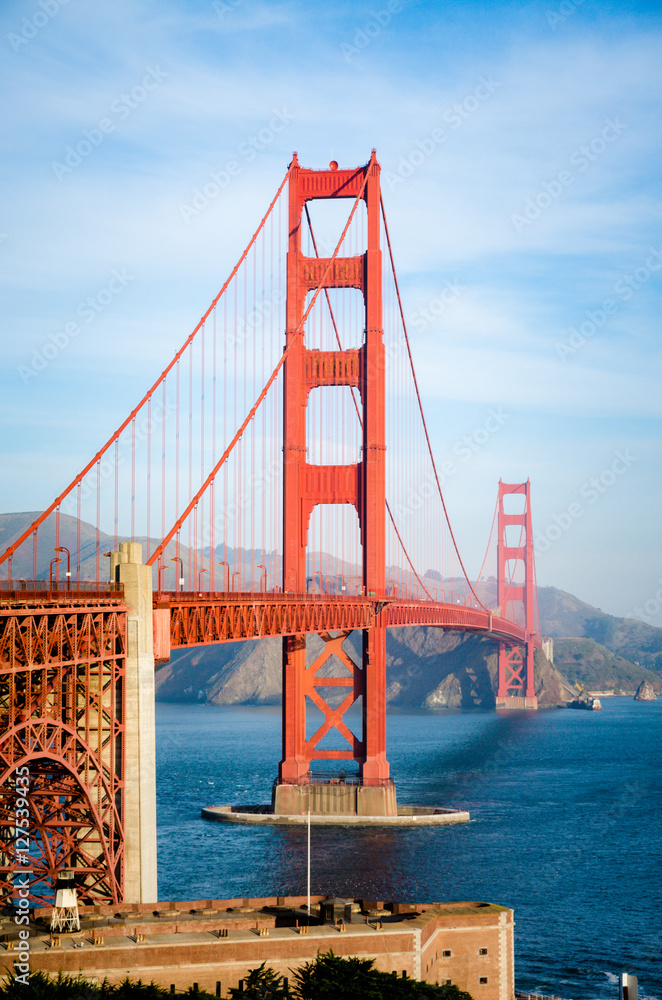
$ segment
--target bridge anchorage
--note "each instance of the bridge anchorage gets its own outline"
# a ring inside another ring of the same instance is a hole
[[[496,513],[496,576],[468,580],[450,525],[421,405],[380,190],[380,168],[374,152],[368,164],[354,169],[304,170],[295,155],[277,194],[236,266],[196,328],[140,402],[76,478],[38,518],[12,516],[12,540],[0,558],[0,902],[11,906],[21,897],[48,902],[59,870],[73,869],[82,902],[149,902],[157,900],[154,735],[154,666],[185,647],[269,638],[282,643],[283,695],[282,755],[270,805],[243,812],[212,806],[203,813],[213,819],[302,823],[310,814],[317,823],[433,823],[462,821],[466,813],[399,806],[386,752],[386,630],[423,625],[489,637],[499,645],[497,708],[535,708],[534,653],[541,645],[535,585],[529,484],[500,484]],[[99,582],[104,558],[109,556],[110,582]]]

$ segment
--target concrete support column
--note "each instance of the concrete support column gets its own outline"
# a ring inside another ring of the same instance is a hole
[[[124,599],[128,609],[126,673],[125,762],[125,903],[157,902],[156,782],[155,777],[155,706],[152,583],[152,568],[143,565],[142,547],[139,543],[121,542],[120,551],[111,553],[111,578],[124,586]]]

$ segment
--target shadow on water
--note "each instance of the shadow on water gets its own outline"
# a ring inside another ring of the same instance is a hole
[[[389,756],[401,803],[469,806],[473,822],[461,826],[413,829],[312,828],[311,871],[313,891],[386,900],[488,900],[515,907],[516,914],[517,987],[578,1000],[616,1000],[611,977],[624,968],[640,976],[640,996],[661,1000],[662,980],[657,962],[662,942],[656,915],[662,910],[662,888],[656,874],[662,849],[658,816],[662,814],[662,702],[644,706],[627,699],[610,699],[601,713],[576,712],[419,714],[402,711],[388,713]],[[268,802],[280,752],[280,710],[161,705],[157,708],[159,880],[161,898],[198,899],[304,893],[306,882],[306,828],[228,826],[200,820],[202,805]]]

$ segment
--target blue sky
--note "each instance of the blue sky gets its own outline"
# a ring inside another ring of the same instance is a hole
[[[615,615],[646,607],[647,620],[662,626],[660,494],[660,371],[659,310],[662,270],[661,192],[659,179],[662,16],[655,5],[557,1],[525,3],[341,3],[127,0],[5,2],[0,12],[3,87],[1,253],[2,259],[2,511],[43,509],[108,437],[189,333],[226,277],[273,195],[296,148],[304,166],[363,164],[375,146],[383,169],[384,195],[424,399],[439,462],[482,429],[494,409],[504,415],[500,424],[445,483],[446,498],[467,568],[476,573],[486,544],[498,481],[532,480],[539,583],[558,586]],[[99,294],[110,301],[37,372],[35,360]],[[193,216],[185,211],[196,192],[233,159],[241,167],[226,189]],[[91,151],[78,159],[70,153],[86,137]]]

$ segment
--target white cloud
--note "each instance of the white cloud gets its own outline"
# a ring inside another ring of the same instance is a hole
[[[5,427],[43,469],[38,481],[61,485],[49,450],[77,424],[72,413],[54,420],[52,392],[86,403],[84,443],[98,443],[155,377],[195,324],[242,251],[286,170],[293,148],[304,165],[365,162],[374,144],[385,172],[385,199],[407,316],[426,305],[450,279],[465,289],[423,333],[411,333],[422,387],[437,434],[460,431],[491,403],[510,403],[518,416],[476,461],[482,491],[503,466],[535,470],[552,507],[563,503],[560,475],[550,475],[549,461],[582,466],[586,452],[602,443],[609,454],[616,422],[659,426],[658,278],[655,272],[564,366],[553,346],[609,296],[618,277],[633,273],[659,238],[659,24],[614,19],[598,32],[579,12],[558,34],[532,12],[511,12],[496,28],[477,8],[474,44],[462,38],[458,23],[435,8],[412,9],[354,60],[346,62],[339,47],[369,14],[369,6],[339,5],[319,11],[301,3],[239,3],[221,19],[212,4],[105,1],[90,5],[71,3],[18,52],[8,51],[2,70],[6,201],[0,221],[5,307],[3,320]],[[136,279],[40,380],[24,385],[14,372],[25,356],[71,318],[81,300],[103,286],[114,268],[126,268]],[[180,208],[232,159],[241,165],[237,178],[187,224]],[[60,181],[51,165],[108,115],[116,127]],[[122,119],[111,107],[140,82],[148,66],[159,67],[169,75]],[[573,179],[520,231],[511,219],[552,187],[564,169]],[[252,159],[240,152],[282,107],[294,116]],[[29,506],[19,480],[31,481],[30,464],[9,456],[16,473],[7,488],[7,507]],[[581,147],[598,139],[608,119],[628,126],[583,166]],[[458,506],[459,532],[468,538],[485,496]],[[644,510],[634,477],[621,484],[623,510]],[[632,545],[632,563],[646,567],[651,543],[642,530]],[[3,13],[3,35],[19,29],[25,8],[13,3]],[[579,544],[577,560],[589,566],[596,539]],[[476,98],[481,78],[499,83],[485,98]],[[537,427],[538,447],[528,439],[527,419]],[[443,128],[446,138],[429,148],[434,128]],[[393,187],[386,178],[399,170],[409,175]],[[91,385],[106,403],[95,413]],[[573,434],[558,428],[574,419]]]

